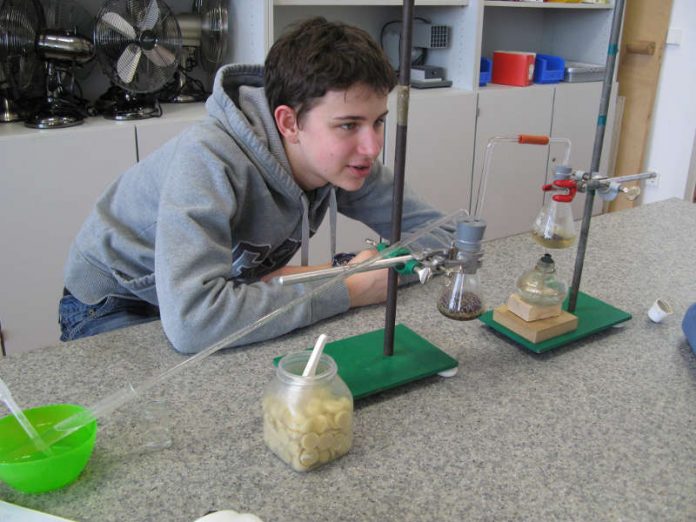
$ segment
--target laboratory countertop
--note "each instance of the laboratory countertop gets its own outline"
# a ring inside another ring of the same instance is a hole
[[[320,332],[338,339],[384,327],[384,305],[362,308],[272,341],[212,354],[164,381],[102,420],[93,456],[78,481],[61,490],[38,495],[21,494],[0,483],[0,499],[78,521],[191,521],[211,511],[225,509],[254,513],[266,522],[282,521],[645,520],[696,520],[696,360],[679,326],[686,308],[696,301],[696,205],[674,199],[593,218],[580,290],[632,314],[632,319],[618,327],[541,355],[525,350],[477,321],[457,322],[441,316],[435,306],[441,281],[407,287],[399,291],[397,319],[459,361],[459,373],[449,378],[435,376],[356,401],[353,447],[346,456],[314,471],[300,474],[273,455],[262,439],[261,398],[274,373],[273,357],[311,347]],[[136,384],[187,359],[172,349],[157,322],[27,353],[9,356],[0,361],[0,374],[23,407],[66,402],[91,405],[129,384]],[[487,242],[480,273],[490,307],[505,302],[517,277],[535,263],[544,250],[526,234]],[[170,429],[171,447],[157,450],[144,448],[148,425],[141,417],[142,405],[161,399],[168,409],[156,425]],[[676,312],[661,323],[652,323],[645,313],[656,298],[666,299]],[[561,277],[571,280],[576,248],[553,252]]]

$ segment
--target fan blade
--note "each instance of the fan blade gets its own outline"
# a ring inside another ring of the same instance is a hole
[[[114,12],[105,12],[101,18],[105,23],[130,40],[134,40],[136,37],[135,29],[120,15]]]
[[[176,59],[176,55],[169,50],[165,47],[161,45],[156,45],[150,50],[145,50],[144,52],[147,57],[151,61],[157,66],[162,67],[166,67],[174,63]]]
[[[160,14],[157,0],[151,0],[149,5],[148,10],[144,18],[140,22],[139,27],[141,31],[153,29],[158,21]]]
[[[138,46],[134,44],[129,44],[119,58],[116,67],[119,78],[125,83],[127,84],[131,83],[135,75],[142,52]]]

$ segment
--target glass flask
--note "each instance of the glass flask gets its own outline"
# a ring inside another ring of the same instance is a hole
[[[309,471],[347,454],[352,445],[353,399],[350,390],[338,374],[336,362],[328,354],[321,354],[314,377],[303,377],[302,373],[309,359],[311,350],[284,356],[278,363],[275,376],[266,389],[262,404],[264,441],[275,454],[298,472]]]
[[[521,275],[518,279],[516,284],[518,293],[521,299],[529,304],[543,306],[552,306],[562,302],[566,296],[568,288],[566,284],[557,278],[556,273],[555,264],[550,254],[547,253],[539,259],[534,267]]]
[[[534,221],[532,228],[532,237],[539,243],[547,248],[559,249],[571,247],[575,242],[577,236],[572,213],[571,204],[577,189],[576,182],[570,178],[572,171],[568,166],[557,166],[554,173],[554,180],[551,184],[543,185],[542,190],[555,192],[564,191],[564,193],[553,194],[548,200]]]
[[[471,320],[480,316],[485,310],[485,306],[480,278],[477,271],[481,264],[482,253],[481,242],[486,227],[485,220],[467,219],[457,224],[457,236],[450,257],[445,266],[446,277],[443,289],[437,303],[438,310],[446,317],[457,320]]]

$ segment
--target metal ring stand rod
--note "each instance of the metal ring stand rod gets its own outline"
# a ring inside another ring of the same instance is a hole
[[[408,116],[409,102],[409,86],[410,82],[412,31],[414,0],[404,0],[402,14],[402,26],[399,71],[399,83],[397,87],[397,116],[395,150],[394,179],[392,207],[392,219],[391,244],[400,241],[401,235],[401,225],[403,209],[403,200]],[[393,356],[394,333],[396,314],[396,307],[398,283],[398,274],[394,268],[389,270],[384,334],[384,356]]]
[[[614,74],[616,58],[618,51],[620,34],[624,8],[624,0],[615,0],[615,4],[607,56],[607,60],[604,77],[602,93],[597,124],[590,172],[599,172],[599,168],[605,131],[608,110]],[[572,283],[569,295],[568,311],[571,313],[575,311],[586,250],[590,224],[596,190],[589,186],[586,195],[582,223],[579,237]]]

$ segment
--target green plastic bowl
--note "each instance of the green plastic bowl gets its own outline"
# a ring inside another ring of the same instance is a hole
[[[0,479],[18,491],[29,493],[38,493],[54,490],[65,486],[75,481],[83,470],[92,453],[96,437],[97,425],[95,420],[54,444],[51,448],[53,455],[47,456],[38,451],[13,460],[8,457],[8,453],[26,443],[32,443],[13,415],[9,415],[0,419]],[[87,411],[83,406],[69,404],[57,404],[38,407],[24,410],[27,419],[39,432],[75,414]]]

